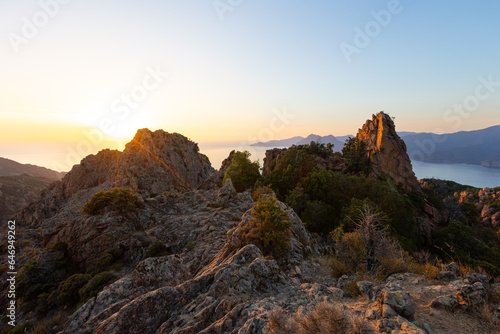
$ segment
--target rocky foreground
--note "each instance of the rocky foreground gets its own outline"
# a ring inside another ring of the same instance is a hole
[[[488,312],[484,305],[500,302],[500,287],[484,275],[464,270],[454,263],[439,267],[434,274],[402,272],[380,279],[373,276],[347,275],[335,278],[331,261],[335,246],[326,239],[308,232],[298,215],[284,203],[277,202],[290,224],[288,249],[278,257],[270,256],[250,242],[246,232],[256,223],[252,219],[256,204],[249,191],[237,193],[230,179],[222,186],[223,175],[231,163],[231,155],[224,161],[219,171],[213,170],[207,157],[199,153],[197,145],[181,135],[142,129],[123,152],[106,150],[86,158],[60,181],[51,185],[38,200],[17,214],[19,249],[18,263],[23,281],[20,289],[18,324],[33,333],[384,333],[497,333],[500,307]],[[373,164],[372,177],[388,174],[408,190],[419,192],[420,187],[412,171],[404,143],[397,135],[392,120],[382,113],[366,123],[358,137],[366,142],[368,155]],[[127,189],[139,196],[133,211],[121,212],[108,208],[96,214],[82,214],[82,208],[96,193],[117,188]],[[445,215],[427,202],[423,206],[425,213],[419,220],[419,232],[425,240],[433,226],[444,220]],[[346,170],[346,158],[336,155],[314,160],[318,167],[341,172]],[[268,173],[286,150],[271,150],[266,156],[264,173]],[[98,278],[103,280],[92,294],[80,289]],[[161,252],[151,253],[152,244],[162,244]],[[9,329],[4,316],[1,321],[6,334]],[[3,294],[0,300],[3,309],[8,300]],[[7,273],[2,269],[2,283]],[[76,303],[87,295],[84,303]]]

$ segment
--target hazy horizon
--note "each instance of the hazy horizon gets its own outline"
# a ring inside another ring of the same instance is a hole
[[[500,104],[500,45],[494,42],[500,23],[496,17],[500,3],[488,2],[480,5],[468,2],[444,1],[438,3],[406,0],[370,1],[323,1],[315,2],[278,0],[271,3],[262,1],[150,1],[146,3],[113,0],[109,1],[32,0],[22,1],[6,0],[1,3],[0,82],[0,156],[33,164],[23,156],[69,165],[104,148],[122,149],[140,127],[180,133],[203,145],[266,141],[311,134],[340,136],[355,133],[370,116],[382,110],[394,117],[397,131],[448,133],[481,129],[500,123],[498,108]]]

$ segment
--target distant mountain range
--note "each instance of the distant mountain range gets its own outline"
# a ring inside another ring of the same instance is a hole
[[[440,135],[432,133],[398,132],[398,135],[403,139],[406,144],[408,154],[412,160],[439,163],[459,163],[479,165],[490,167],[500,168],[500,125],[496,125],[485,129],[473,131],[464,131],[453,133]],[[334,151],[341,151],[346,139],[353,136],[342,136],[336,137],[332,135],[326,136],[320,136],[312,134],[305,138],[300,136],[287,139],[264,142],[259,142],[251,145],[262,147],[288,147],[294,145],[308,144],[312,141],[323,143],[330,143],[334,144]]]
[[[33,165],[23,164],[4,158],[0,158],[0,222],[5,222],[15,214],[19,210],[38,198],[44,189],[45,189],[53,182],[61,179],[66,173],[57,172],[46,168]]]
[[[22,164],[12,160],[0,157],[0,176],[14,176],[21,175],[25,174],[34,177],[39,177],[54,180],[59,180],[63,178],[66,173],[62,172],[58,172],[50,169],[29,164]]]
[[[407,146],[407,150],[409,155],[412,160],[441,163],[460,163],[480,165],[491,167],[500,168],[500,125],[480,130],[472,131],[464,131],[448,134],[439,135],[432,133],[407,133],[401,135]]]
[[[289,147],[293,145],[300,145],[309,144],[314,141],[314,142],[334,145],[334,151],[341,151],[348,137],[354,137],[351,135],[335,137],[334,135],[322,136],[311,134],[306,137],[298,136],[287,139],[280,140],[276,140],[265,142],[260,142],[252,144],[250,146],[261,147],[267,147],[274,148]]]

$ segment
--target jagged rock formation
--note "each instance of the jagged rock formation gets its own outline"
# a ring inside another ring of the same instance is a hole
[[[225,174],[226,170],[228,169],[232,162],[232,161],[235,151],[233,150],[226,159],[224,159],[219,170],[213,172],[199,187],[199,189],[209,190],[210,189],[215,189],[223,186],[223,181]]]
[[[133,256],[135,250],[146,244],[149,239],[137,232],[149,219],[135,213],[125,217],[110,211],[103,216],[85,216],[81,214],[81,208],[96,192],[117,187],[129,188],[147,197],[153,197],[164,192],[175,194],[179,191],[196,189],[213,171],[208,158],[198,152],[198,145],[179,134],[170,134],[160,130],[155,132],[145,129],[138,131],[133,140],[127,144],[124,151],[104,150],[95,155],[88,156],[77,165],[60,181],[53,184],[42,195],[41,199],[20,212],[16,217],[19,224],[32,227],[42,226],[43,245],[49,248],[58,242],[68,243],[68,254],[79,266],[86,267],[105,250],[117,245],[128,249],[128,255]]]
[[[121,266],[105,268],[115,272],[116,280],[82,305],[71,316],[65,315],[64,322],[54,332],[75,333],[269,333],[270,312],[277,309],[285,315],[306,316],[322,304],[339,305],[344,315],[361,323],[373,333],[423,333],[456,331],[465,327],[468,333],[485,332],[481,320],[469,319],[464,323],[450,312],[430,307],[435,299],[452,295],[458,305],[473,309],[485,303],[484,288],[488,282],[480,274],[464,278],[456,266],[449,265],[437,276],[441,281],[430,281],[420,274],[395,274],[382,281],[357,281],[359,277],[345,275],[338,279],[333,278],[330,251],[319,236],[311,236],[296,213],[284,203],[277,202],[291,223],[288,251],[276,258],[267,256],[241,233],[256,223],[251,219],[255,203],[248,192],[237,193],[229,179],[222,187],[222,178],[232,159],[231,154],[223,163],[218,173],[211,168],[207,158],[199,153],[196,145],[181,135],[143,129],[139,131],[123,152],[106,150],[86,158],[61,181],[52,185],[40,200],[18,215],[20,238],[30,246],[19,246],[19,268],[30,258],[41,265],[40,276],[62,282],[75,272],[82,273],[94,266],[94,261],[111,249],[121,250]],[[115,187],[129,188],[139,194],[141,205],[131,212],[124,213],[108,210],[92,216],[83,215],[80,208],[98,191]],[[315,157],[318,167],[341,172],[345,167],[344,158],[333,154],[327,158]],[[163,243],[166,253],[147,258],[148,247],[157,241]],[[270,172],[285,150],[272,150],[265,164]],[[355,298],[352,287],[357,285],[365,297]],[[68,245],[64,251],[49,249],[60,242]],[[34,312],[20,314],[23,320],[34,320]],[[61,269],[61,260],[71,260],[72,267]],[[7,301],[5,294],[0,297],[1,308]],[[5,282],[6,273],[1,271],[1,281]],[[58,306],[57,312],[72,309]],[[435,316],[429,316],[429,312],[440,312]],[[27,303],[18,300],[21,308]],[[4,251],[0,260],[5,261]],[[41,226],[41,235],[36,229]]]
[[[390,116],[380,111],[377,115],[373,115],[372,120],[368,120],[359,131],[356,137],[357,140],[364,141],[367,145],[366,149],[372,165],[372,174],[377,176],[382,173],[386,173],[402,184],[407,191],[420,190],[418,181],[413,171],[410,159],[407,153],[406,145],[396,132],[394,123]]]
[[[286,148],[281,149],[279,148],[275,148],[270,150],[266,150],[264,159],[263,160],[263,166],[262,175],[265,177],[269,175],[272,171],[276,165],[280,157],[281,157],[285,154],[288,149]]]
[[[85,158],[77,165],[59,182],[55,183],[46,191],[42,195],[42,199],[25,210],[18,216],[19,220],[30,226],[36,226],[64,211],[76,212],[96,191],[118,187],[128,188],[147,196],[161,194],[166,191],[175,192],[182,190],[195,189],[214,171],[207,157],[199,152],[198,145],[179,134],[171,134],[160,130],[153,132],[147,129],[138,130],[133,140],[127,144],[123,152],[115,150],[104,150],[95,155],[91,155]]]

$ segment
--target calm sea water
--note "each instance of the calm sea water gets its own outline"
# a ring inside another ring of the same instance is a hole
[[[457,182],[461,184],[482,188],[487,187],[491,188],[500,186],[500,169],[484,167],[476,165],[442,163],[442,164],[413,161],[412,163],[414,171],[418,179],[427,178],[433,178],[449,180]]]
[[[500,169],[489,168],[475,165],[457,164],[438,164],[413,161],[413,169],[418,179],[427,178],[434,178],[450,180],[463,184],[478,187],[495,187],[500,186]],[[29,163],[43,166],[60,171],[69,171],[73,164],[78,163],[81,157],[70,155],[66,153],[54,152],[33,149],[33,151],[28,151],[22,150],[23,154],[18,153],[21,150],[14,150],[10,152],[3,151],[3,157],[15,160],[22,163]],[[251,154],[252,161],[258,160],[262,166],[266,148],[247,146],[235,145],[231,147],[226,144],[218,146],[212,146],[200,144],[200,152],[208,156],[214,168],[219,169],[223,160],[228,157],[231,150],[248,150]]]

